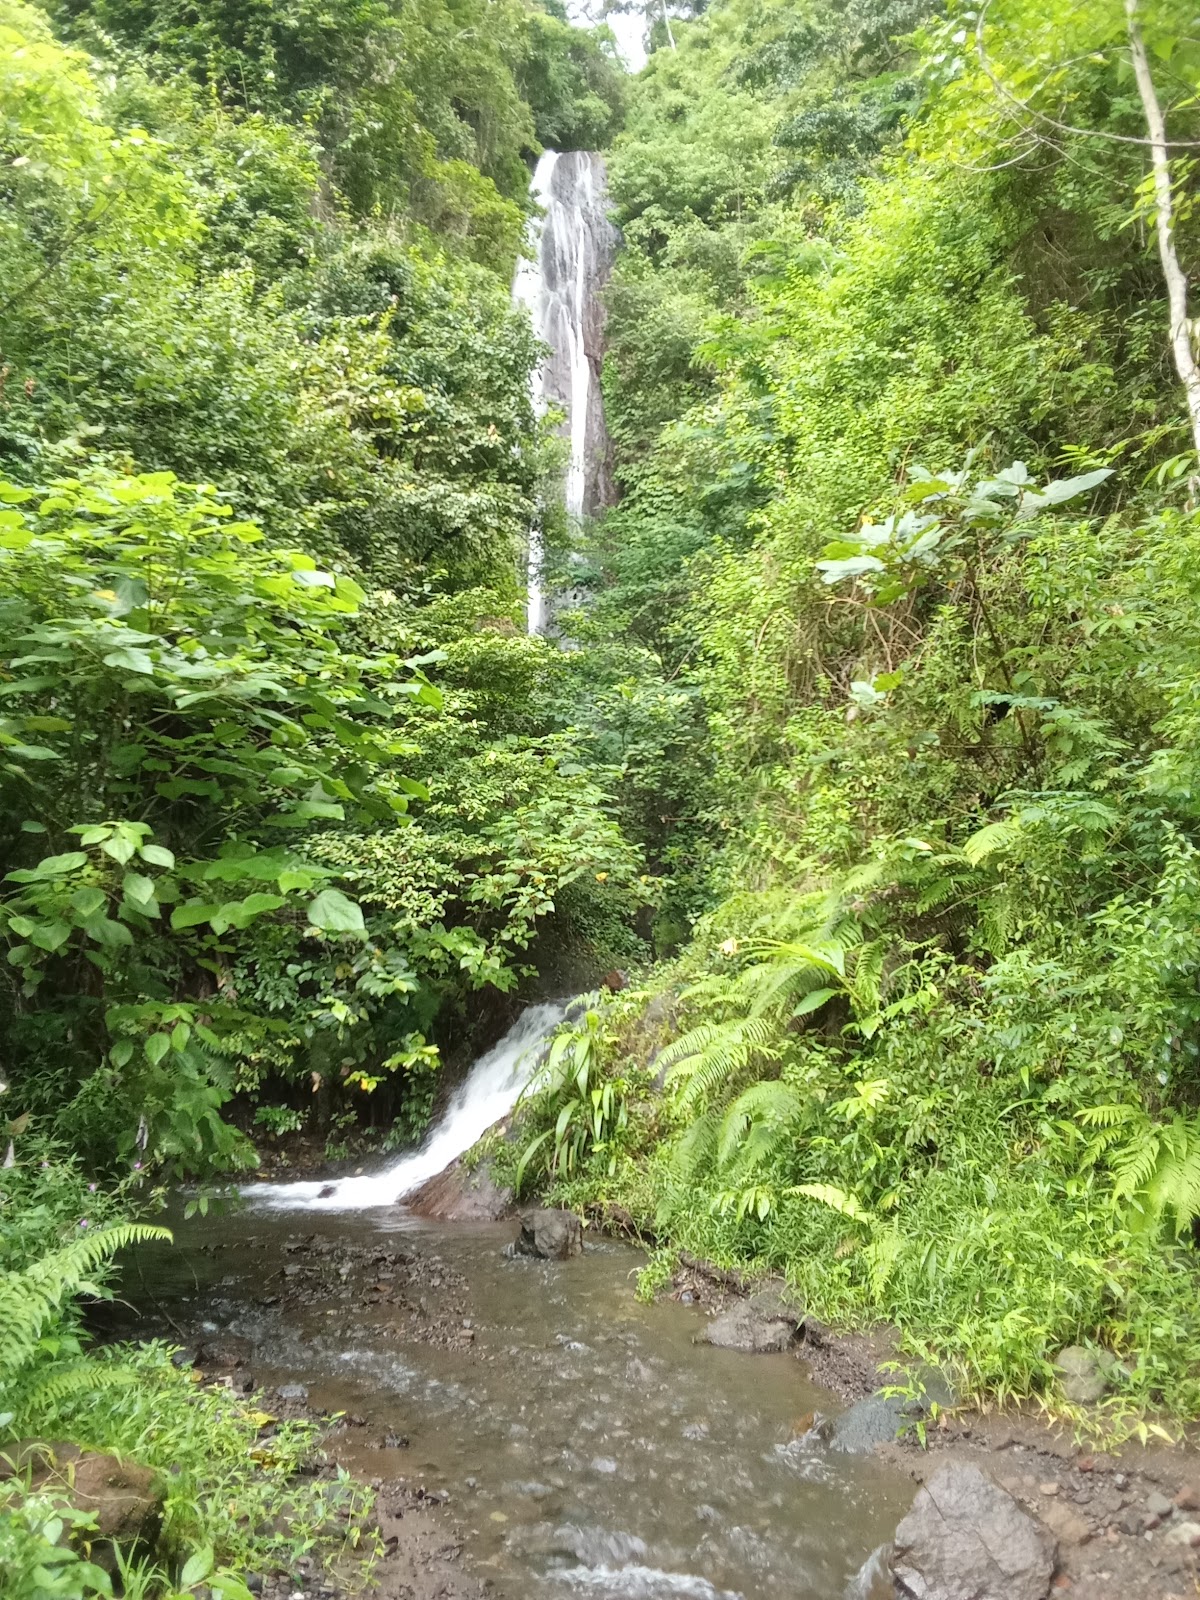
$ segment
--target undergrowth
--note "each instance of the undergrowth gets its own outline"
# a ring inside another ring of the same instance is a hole
[[[306,1554],[324,1561],[347,1549],[371,1558],[374,1536],[367,1532],[372,1495],[340,1471],[333,1479],[313,1476],[320,1460],[317,1429],[309,1423],[280,1421],[220,1388],[202,1386],[192,1369],[175,1365],[172,1348],[160,1342],[89,1348],[81,1324],[80,1299],[111,1298],[110,1263],[114,1253],[150,1238],[170,1238],[163,1228],[127,1219],[131,1195],[102,1190],[55,1148],[26,1138],[29,1157],[0,1171],[0,1454],[13,1468],[0,1485],[0,1592],[9,1600],[112,1594],[110,1573],[90,1558],[96,1529],[64,1491],[41,1480],[30,1441],[65,1442],[150,1468],[163,1495],[161,1523],[149,1547],[117,1550],[117,1592],[154,1599],[210,1591],[226,1600],[246,1600],[245,1574],[290,1569]]]

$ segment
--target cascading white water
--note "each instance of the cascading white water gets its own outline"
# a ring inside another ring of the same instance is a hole
[[[477,1060],[454,1093],[442,1117],[418,1150],[408,1153],[376,1173],[343,1179],[331,1184],[317,1181],[243,1186],[240,1194],[254,1203],[280,1208],[352,1210],[393,1204],[439,1173],[477,1142],[484,1132],[510,1112],[536,1069],[540,1055],[539,1047],[563,1018],[566,1008],[561,1002],[530,1006],[499,1043]]]
[[[532,178],[531,195],[543,215],[532,219],[513,283],[513,303],[527,307],[537,337],[548,347],[548,354],[530,379],[534,406],[539,414],[551,406],[563,413],[562,431],[570,443],[564,493],[567,517],[575,525],[610,501],[607,440],[599,378],[603,349],[603,308],[599,293],[610,272],[618,236],[607,215],[604,162],[596,152],[543,152]],[[547,619],[543,580],[543,547],[540,529],[531,529],[528,560],[528,632],[545,632]]]

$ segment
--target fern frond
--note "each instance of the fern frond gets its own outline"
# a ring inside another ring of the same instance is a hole
[[[0,1382],[12,1376],[33,1356],[40,1336],[66,1300],[86,1286],[90,1274],[115,1253],[131,1244],[153,1240],[171,1240],[169,1230],[139,1222],[111,1226],[83,1235],[55,1251],[47,1253],[20,1272],[0,1273]]]
[[[21,1393],[21,1410],[27,1413],[40,1413],[51,1407],[57,1407],[81,1397],[128,1385],[137,1381],[138,1375],[133,1368],[112,1362],[104,1362],[84,1359],[36,1381]]]
[[[756,1060],[767,1062],[777,1059],[780,1053],[775,1025],[767,1018],[741,1018],[729,1022],[701,1024],[676,1040],[659,1055],[659,1064],[666,1068],[669,1082],[682,1082],[679,1098],[680,1108],[687,1111],[709,1099]]]

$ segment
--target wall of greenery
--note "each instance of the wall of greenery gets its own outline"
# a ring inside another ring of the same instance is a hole
[[[896,1323],[912,1352],[952,1364],[965,1388],[1056,1397],[1055,1353],[1080,1340],[1121,1358],[1100,1423],[1128,1428],[1196,1414],[1196,1274],[1192,1227],[1200,1207],[1197,834],[1190,770],[1195,730],[1195,458],[1171,349],[1143,119],[1124,8],[831,6],[722,2],[676,24],[643,71],[610,167],[626,247],[611,291],[606,389],[624,498],[592,538],[593,601],[581,631],[639,652],[647,675],[687,699],[707,733],[668,774],[683,800],[651,847],[673,870],[658,931],[679,953],[579,1034],[590,1083],[615,1087],[620,1107],[589,1130],[570,1049],[528,1110],[528,1130],[552,1129],[525,1166],[570,1200],[610,1202],[671,1248],[786,1272],[823,1318]],[[1140,16],[1176,148],[1174,242],[1186,269],[1200,246],[1190,199],[1194,52],[1182,11],[1157,3]]]

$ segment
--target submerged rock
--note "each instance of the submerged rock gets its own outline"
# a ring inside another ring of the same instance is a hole
[[[495,1184],[488,1162],[481,1162],[469,1172],[460,1160],[455,1160],[441,1173],[422,1184],[403,1199],[401,1204],[418,1215],[435,1220],[462,1221],[492,1221],[501,1219],[511,1211],[513,1200],[512,1190]]]
[[[579,1217],[567,1210],[537,1208],[521,1214],[521,1232],[510,1248],[513,1254],[531,1256],[546,1259],[565,1259],[582,1254],[582,1227]]]
[[[736,1303],[710,1321],[701,1336],[702,1341],[718,1347],[754,1353],[770,1353],[786,1350],[798,1336],[804,1319],[803,1307],[793,1304],[785,1287],[769,1286]]]
[[[898,1596],[906,1600],[1032,1600],[1047,1600],[1056,1556],[1055,1538],[973,1463],[956,1463],[941,1468],[918,1493],[912,1507],[896,1530],[890,1562]]]
[[[197,1355],[199,1365],[220,1368],[234,1368],[247,1366],[254,1357],[254,1346],[252,1340],[230,1333],[211,1335],[200,1345]]]

